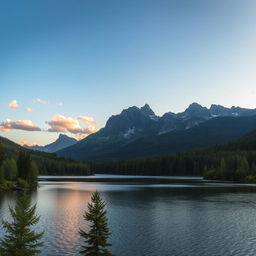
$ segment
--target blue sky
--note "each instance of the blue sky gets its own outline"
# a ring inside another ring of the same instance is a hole
[[[229,107],[233,105],[252,108],[256,108],[256,1],[251,0],[131,0],[127,1],[119,0],[2,0],[0,4],[0,31],[1,35],[0,46],[0,122],[10,126],[9,131],[1,131],[0,135],[7,137],[17,142],[26,141],[32,143],[47,144],[57,137],[60,131],[80,138],[104,125],[109,116],[119,113],[122,109],[134,105],[141,106],[148,103],[159,116],[168,111],[178,112],[184,110],[190,103],[195,102],[208,106],[212,103],[222,104]],[[19,126],[18,120],[30,120],[35,127],[39,127],[42,131],[29,131],[12,128]],[[14,99],[20,107],[12,108],[7,106]],[[58,122],[73,126],[68,132]],[[93,118],[86,121],[77,118],[82,116]],[[47,100],[47,104],[38,103],[36,99]],[[23,111],[29,107],[31,112]]]

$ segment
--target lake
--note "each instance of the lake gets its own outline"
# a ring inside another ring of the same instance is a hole
[[[113,245],[110,250],[117,256],[218,256],[228,255],[247,256],[256,254],[256,187],[252,185],[244,185],[225,183],[218,184],[210,183],[193,183],[194,177],[188,184],[187,177],[184,183],[163,184],[159,183],[123,182],[68,182],[42,181],[37,192],[33,192],[33,201],[37,203],[37,212],[41,216],[40,223],[35,227],[39,231],[44,230],[45,234],[43,240],[45,244],[41,256],[51,256],[78,255],[82,242],[77,231],[79,227],[87,228],[82,216],[93,191],[98,190],[106,202],[110,229],[112,233],[110,240]],[[16,193],[5,193],[0,195],[0,218],[9,219],[8,205],[14,205]],[[0,229],[0,238],[4,232]]]

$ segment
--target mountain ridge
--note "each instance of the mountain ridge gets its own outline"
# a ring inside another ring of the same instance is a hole
[[[145,138],[155,138],[155,140],[161,139],[164,134],[172,134],[176,132],[187,134],[186,131],[203,124],[209,120],[223,117],[217,122],[221,122],[226,118],[237,119],[235,118],[249,117],[256,116],[256,109],[251,109],[236,107],[227,108],[220,105],[212,104],[210,108],[204,107],[199,104],[194,102],[187,107],[184,112],[176,113],[168,112],[161,116],[157,116],[147,103],[142,107],[133,106],[126,109],[122,110],[120,114],[113,115],[108,119],[104,128],[80,141],[74,145],[56,152],[58,155],[83,160],[101,160],[101,156],[111,155],[114,151],[118,159],[118,152],[132,143],[136,144],[136,140],[142,140]],[[199,143],[195,140],[193,145],[191,145],[191,149]],[[251,129],[256,129],[256,125],[252,124]],[[243,132],[236,134],[236,136],[243,135]],[[234,127],[229,127],[231,133]],[[244,127],[244,132],[250,131]],[[228,133],[225,128],[225,132],[228,138]],[[163,141],[163,145],[169,142]],[[219,128],[221,131],[221,124],[219,124]],[[237,122],[239,125],[242,120]],[[202,146],[208,146],[207,143]],[[219,139],[217,143],[221,143]],[[174,150],[170,149],[170,153]],[[228,127],[227,123],[224,124]]]
[[[68,136],[63,134],[59,134],[59,137],[53,142],[44,146],[35,145],[33,146],[24,145],[22,146],[28,149],[40,151],[42,152],[53,153],[57,151],[73,145],[77,143],[77,140]]]

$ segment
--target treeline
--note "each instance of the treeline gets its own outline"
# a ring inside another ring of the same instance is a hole
[[[210,168],[205,166],[204,175],[204,177],[208,179],[221,180],[226,180],[244,182],[256,182],[256,152],[243,152],[242,154],[240,153],[233,154],[221,159],[217,167],[212,167]]]
[[[37,187],[37,178],[39,174],[38,168],[35,162],[31,158],[30,154],[25,151],[21,151],[18,156],[17,160],[13,159],[5,158],[3,147],[0,144],[0,190],[16,189],[33,188]]]
[[[17,159],[20,151],[26,151],[31,155],[31,159],[37,164],[39,171],[40,175],[90,175],[90,165],[87,163],[56,156],[56,154],[37,151],[33,150],[25,149],[18,145],[6,139],[7,138],[0,137],[0,143],[3,147],[5,152],[5,159]]]
[[[13,146],[9,148],[4,145],[0,143],[0,190],[8,190],[16,188],[33,187],[37,187],[37,179],[39,174],[42,175],[90,175],[90,168],[89,164],[68,159],[64,158],[58,157],[54,154],[50,154],[19,148],[13,147]]]
[[[132,175],[149,175],[158,176],[156,175],[165,176],[184,176],[188,175],[195,176],[204,176],[205,178],[227,180],[238,181],[253,180],[253,176],[256,182],[256,151],[242,151],[238,150],[234,151],[221,150],[217,145],[216,147],[209,149],[180,153],[169,155],[121,161],[100,163],[95,163],[91,165],[94,172],[99,173],[121,174]]]
[[[90,166],[88,163],[75,161],[73,160],[59,157],[55,156],[57,155],[51,154],[52,155],[51,159],[50,157],[43,157],[40,155],[32,155],[33,160],[37,163],[39,169],[40,175],[82,175],[87,176],[85,175],[90,175],[91,171],[90,170]]]

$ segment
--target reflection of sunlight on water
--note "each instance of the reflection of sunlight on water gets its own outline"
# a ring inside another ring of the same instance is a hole
[[[45,232],[45,247],[50,251],[53,247],[55,250],[55,254],[72,255],[80,249],[80,238],[78,234],[78,228],[86,226],[82,216],[87,207],[87,203],[90,202],[92,191],[95,190],[95,186],[91,183],[90,190],[85,191],[78,189],[79,185],[75,182],[64,185],[60,185],[46,186],[48,187],[41,186],[38,195],[38,210],[42,216],[41,223]]]
[[[35,228],[39,231],[44,230],[44,248],[40,256],[78,256],[83,242],[78,233],[79,226],[87,231],[87,223],[83,220],[83,215],[91,198],[92,191],[99,190],[107,204],[107,211],[110,229],[112,233],[110,241],[113,245],[110,250],[117,256],[139,256],[143,255],[154,256],[172,255],[176,256],[185,255],[198,256],[221,255],[255,255],[256,248],[255,233],[256,227],[255,216],[256,188],[233,184],[165,184],[121,183],[57,182],[40,182],[40,186],[37,192],[33,193],[33,202],[37,202],[37,212],[41,217],[40,222]],[[15,203],[16,193],[0,195],[0,216],[8,217],[8,205]],[[0,239],[4,232],[0,228]]]

